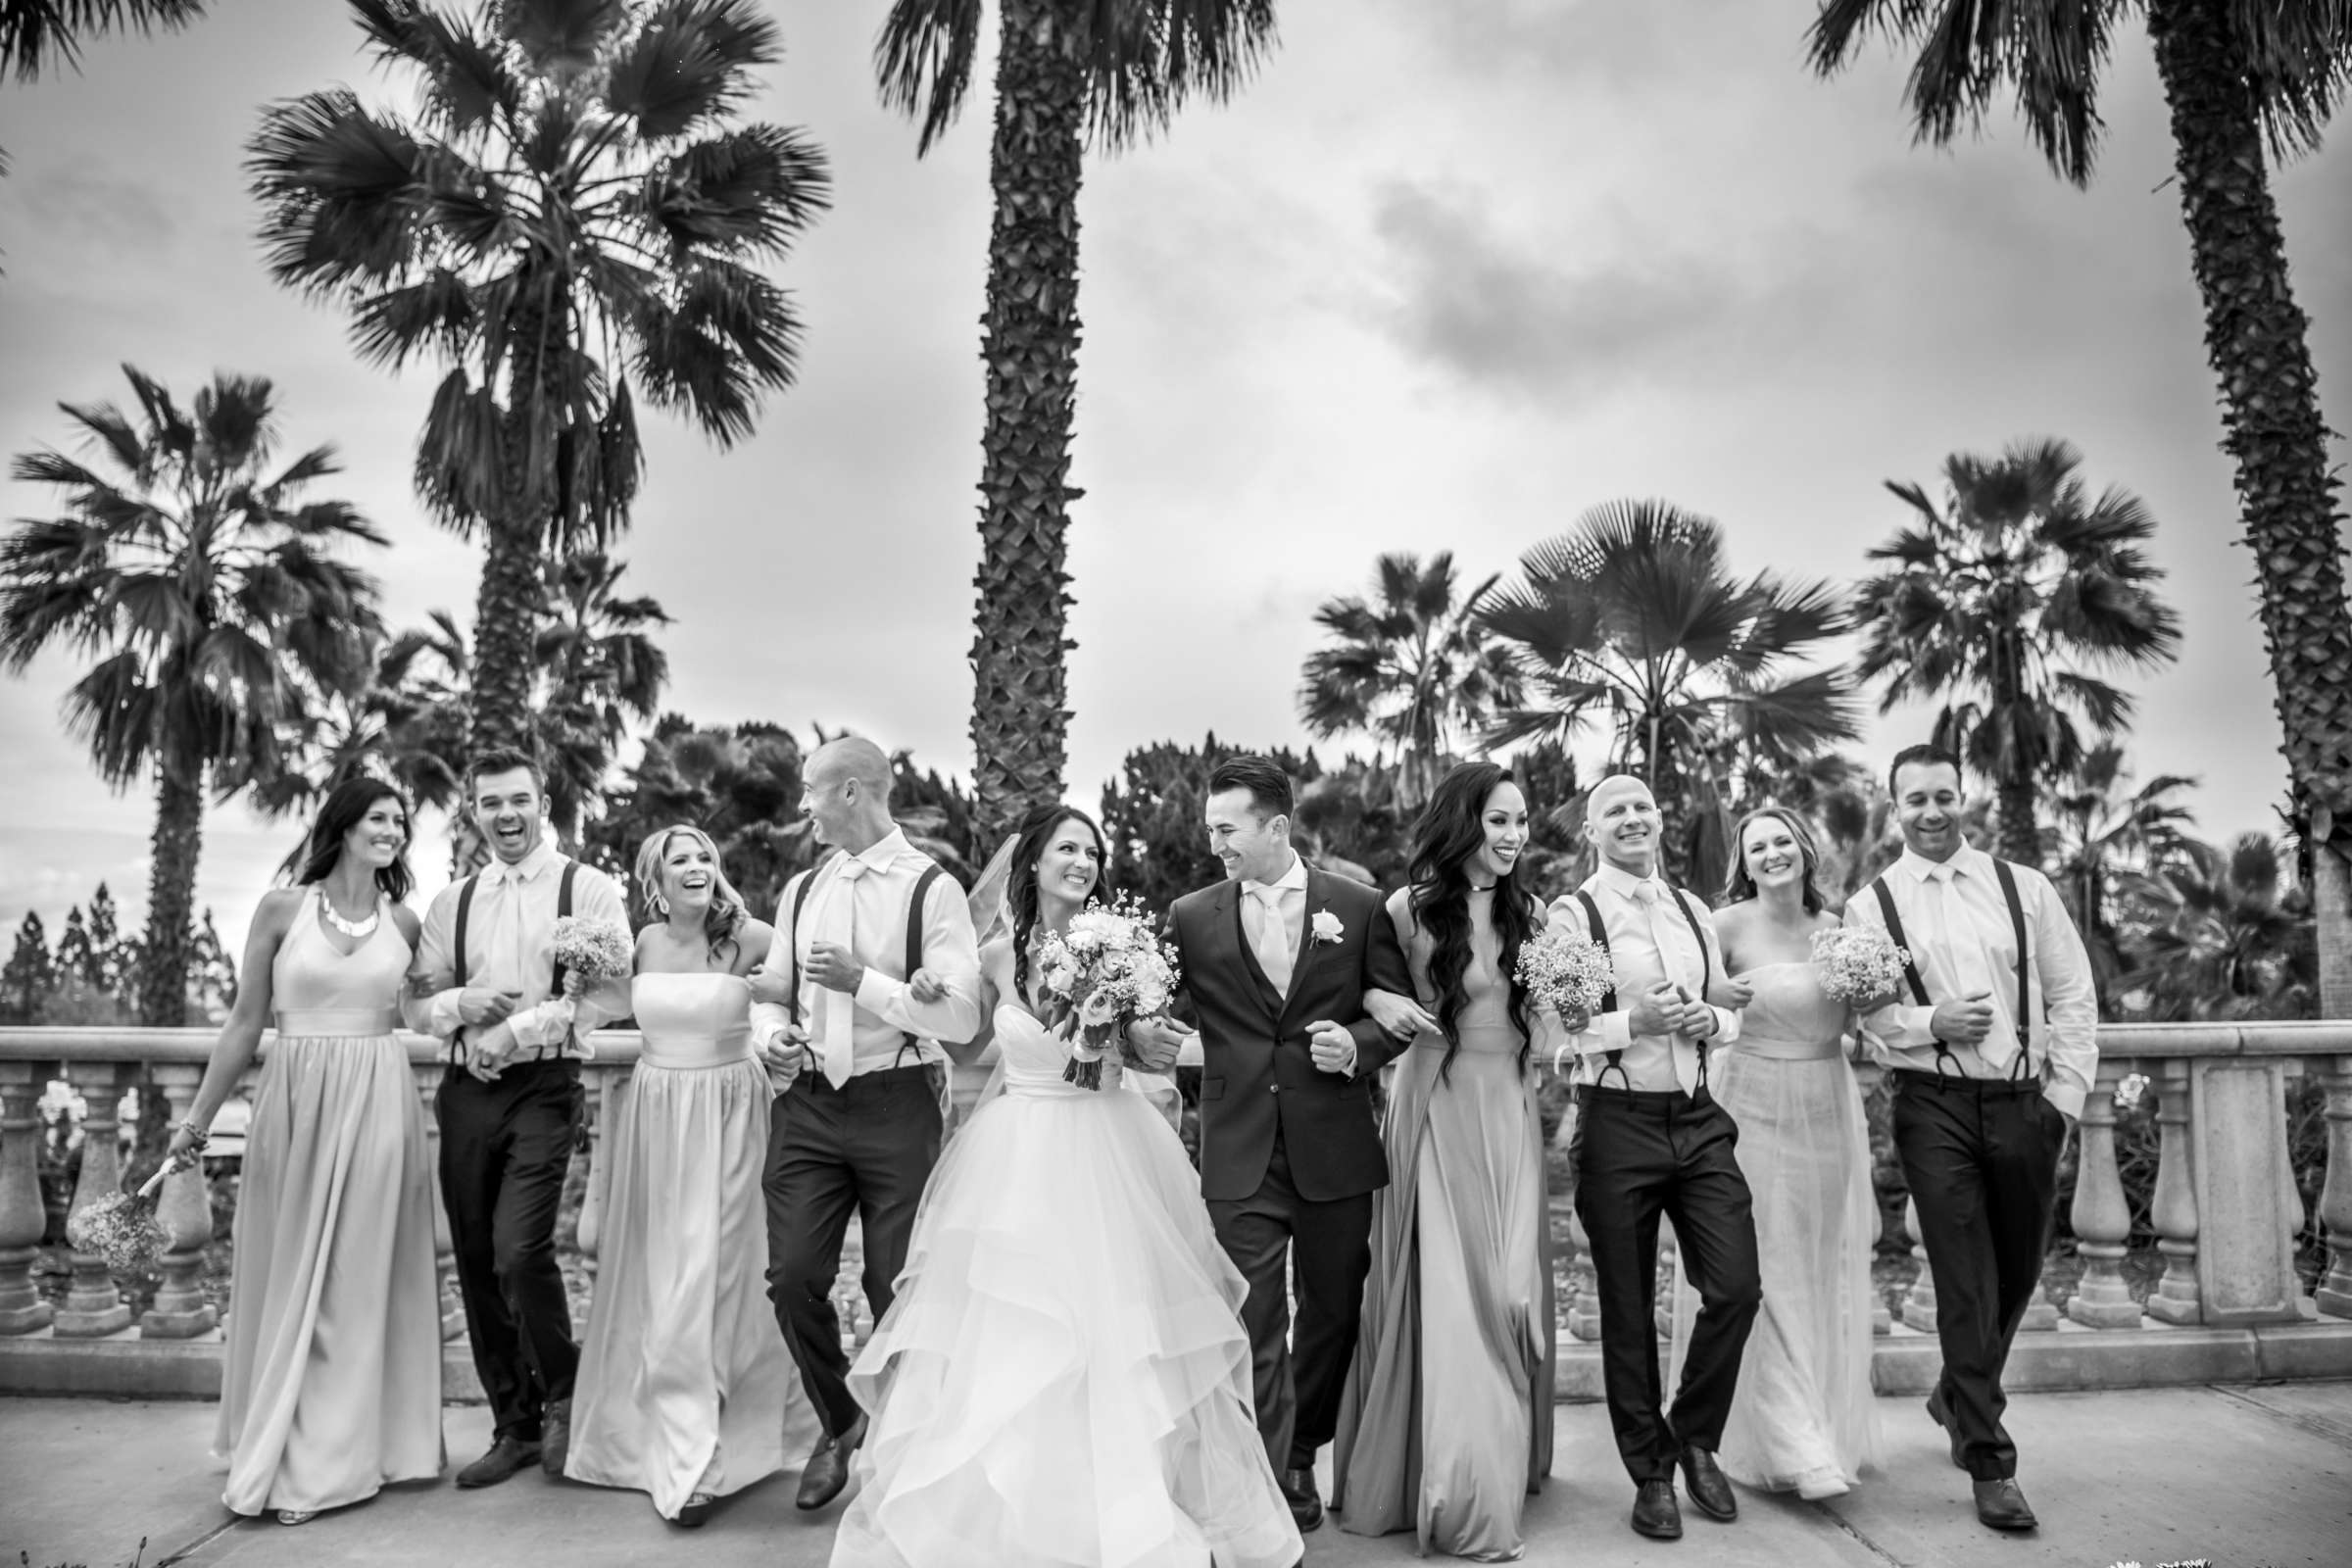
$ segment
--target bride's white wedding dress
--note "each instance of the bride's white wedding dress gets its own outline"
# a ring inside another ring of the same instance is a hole
[[[1215,1239],[1197,1180],[1176,1134],[1143,1096],[1121,1092],[1113,1059],[1098,1092],[1061,1081],[1068,1050],[1030,1013],[1007,1003],[995,1014],[1005,1085],[949,1145],[926,1189],[895,1302],[853,1368],[849,1384],[872,1420],[853,1469],[858,1488],[835,1540],[834,1568],[1086,1565],[1090,1568],[1292,1568],[1302,1544],[1271,1472],[1252,1412],[1250,1343],[1237,1315],[1247,1289]]]

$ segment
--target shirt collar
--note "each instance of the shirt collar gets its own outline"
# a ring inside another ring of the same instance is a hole
[[[493,864],[499,869],[504,880],[528,883],[559,862],[562,858],[552,840],[543,837],[538,846],[519,861],[512,864],[494,860]]]
[[[1964,843],[1945,862],[1931,860],[1906,848],[1896,864],[1917,884],[1924,885],[1929,882],[1938,864],[1949,865],[1957,874],[1972,878],[1982,878],[1989,875],[1990,857],[1983,851]]]
[[[1597,866],[1592,881],[1631,902],[1636,896],[1636,889],[1646,883],[1663,888],[1662,880],[1653,875],[1647,878],[1640,877],[1604,861]]]
[[[902,854],[909,851],[910,847],[902,828],[894,826],[891,831],[855,857],[870,871],[877,872],[887,870]]]
[[[1270,882],[1262,883],[1247,879],[1244,884],[1245,892],[1262,887],[1278,891],[1298,891],[1303,893],[1308,886],[1308,870],[1302,858],[1294,851],[1289,868],[1284,875]]]

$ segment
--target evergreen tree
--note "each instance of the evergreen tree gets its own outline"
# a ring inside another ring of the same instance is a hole
[[[123,981],[133,972],[124,965],[122,938],[119,927],[116,904],[106,883],[102,881],[93,895],[88,907],[89,960],[82,977],[92,986],[114,994],[122,989]]]
[[[55,981],[54,961],[47,943],[45,929],[37,912],[28,911],[18,930],[15,945],[5,969],[0,969],[0,1022],[23,1025],[40,1022],[47,999]]]
[[[202,912],[190,951],[190,988],[188,1002],[191,1016],[212,1020],[223,1018],[236,1000],[237,978],[234,964],[215,925],[212,911],[208,906]]]

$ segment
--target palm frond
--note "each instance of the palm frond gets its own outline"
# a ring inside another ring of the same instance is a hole
[[[894,0],[875,44],[874,68],[884,106],[920,121],[916,154],[925,155],[956,119],[970,86],[984,6],[981,0]]]

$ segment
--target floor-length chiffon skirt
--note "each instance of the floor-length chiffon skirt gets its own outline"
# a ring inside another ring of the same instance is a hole
[[[251,1122],[233,1231],[234,1250],[217,1452],[230,1461],[223,1500],[234,1512],[316,1511],[363,1500],[388,1483],[436,1477],[443,1467],[441,1344],[426,1129],[405,1048],[388,1032],[369,1035],[279,1035],[267,1054]]]

